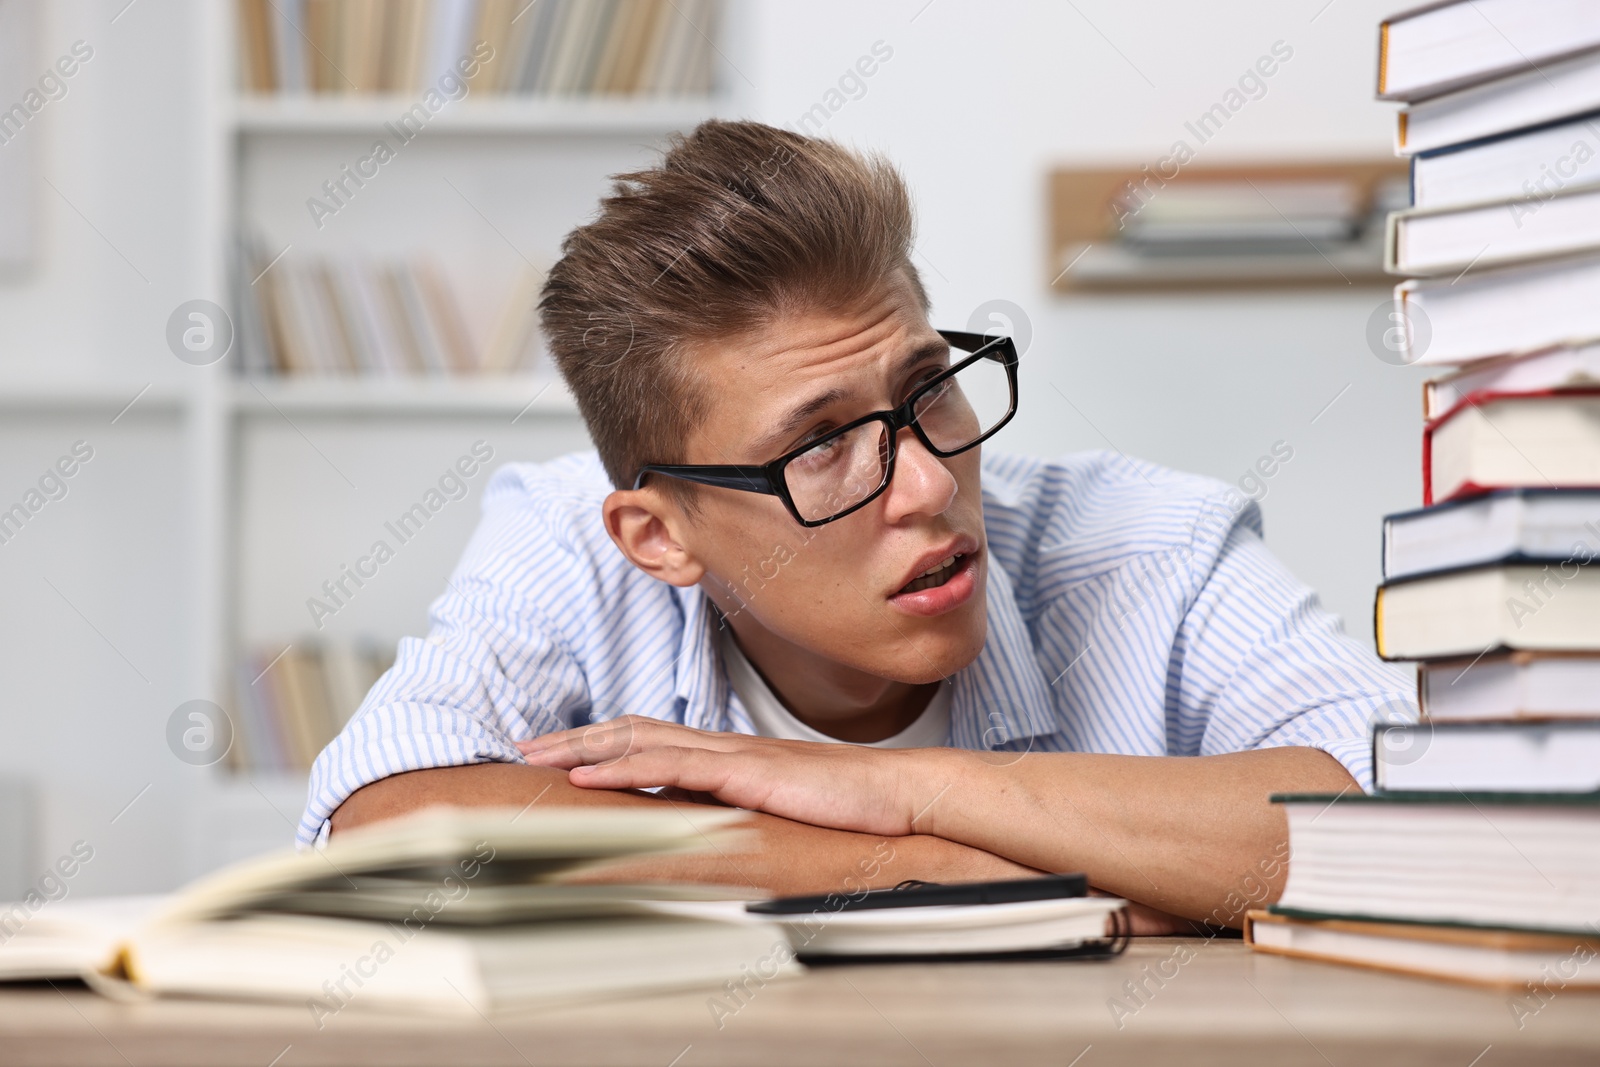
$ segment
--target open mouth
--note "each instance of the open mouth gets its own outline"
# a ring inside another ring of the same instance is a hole
[[[913,593],[944,585],[960,570],[963,562],[968,557],[963,553],[957,553],[947,558],[937,565],[911,581],[895,595]]]

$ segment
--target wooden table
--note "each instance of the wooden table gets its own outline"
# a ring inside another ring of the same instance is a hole
[[[40,985],[0,988],[0,1064],[98,1065],[213,1064],[289,1067],[317,1064],[638,1064],[650,1067],[813,1064],[1034,1064],[1071,1067],[1156,1063],[1238,1065],[1256,1063],[1345,1067],[1435,1064],[1451,1067],[1600,1063],[1600,993],[1559,992],[1518,1023],[1509,993],[1249,953],[1238,941],[1138,939],[1124,956],[1114,961],[822,968],[754,990],[747,1003],[716,1026],[707,990],[609,1000],[467,1019],[434,1019],[346,1010],[317,1030],[306,1007],[175,1000],[116,1004],[80,987]]]

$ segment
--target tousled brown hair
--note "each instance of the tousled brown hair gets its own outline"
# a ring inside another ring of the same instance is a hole
[[[568,234],[543,289],[539,310],[547,343],[579,407],[613,485],[628,489],[641,464],[683,462],[684,442],[708,413],[707,391],[713,384],[695,376],[691,363],[694,344],[745,336],[785,315],[868,298],[902,270],[925,309],[928,299],[910,259],[914,220],[909,193],[895,168],[881,156],[856,154],[835,143],[752,122],[706,121],[686,136],[676,134],[660,163],[650,169],[613,176],[613,192],[602,200],[598,217]],[[689,482],[663,477],[661,487],[692,509],[694,500]]]

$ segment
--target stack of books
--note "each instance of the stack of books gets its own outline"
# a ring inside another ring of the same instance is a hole
[[[1379,655],[1418,663],[1420,722],[1376,723],[1373,735],[1375,796],[1284,796],[1293,853],[1285,891],[1276,906],[1251,916],[1249,933],[1258,949],[1542,990],[1600,985],[1600,697],[1600,451],[1600,165],[1591,162],[1600,152],[1600,5],[1551,0],[1459,0],[1394,17],[1381,30],[1379,96],[1405,100],[1396,147],[1413,162],[1413,206],[1389,219],[1389,269],[1420,276],[1397,286],[1392,336],[1403,362],[1455,367],[1424,387],[1423,508],[1386,517],[1375,619]]]
[[[453,99],[465,92],[498,94],[593,95],[703,95],[711,92],[718,0],[424,0],[238,0],[241,88],[254,94],[404,94],[437,91]]]
[[[544,273],[529,267],[522,269],[488,331],[475,331],[459,302],[453,282],[430,256],[390,261],[355,256],[321,257],[284,256],[274,262],[261,254],[247,256],[246,274],[257,281],[241,288],[244,309],[242,373],[253,375],[314,375],[396,377],[427,375],[513,374],[530,370],[541,351],[536,307]]]
[[[374,642],[325,641],[315,644],[299,641],[287,648],[262,646],[240,657],[237,665],[240,720],[226,758],[231,769],[304,772],[356,711],[366,694],[393,662],[392,644],[385,652]]]

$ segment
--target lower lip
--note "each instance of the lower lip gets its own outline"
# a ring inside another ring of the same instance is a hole
[[[963,557],[953,575],[942,585],[914,592],[898,594],[889,598],[889,603],[909,614],[921,616],[936,616],[950,611],[967,602],[976,591],[976,586],[978,555],[970,554]]]

